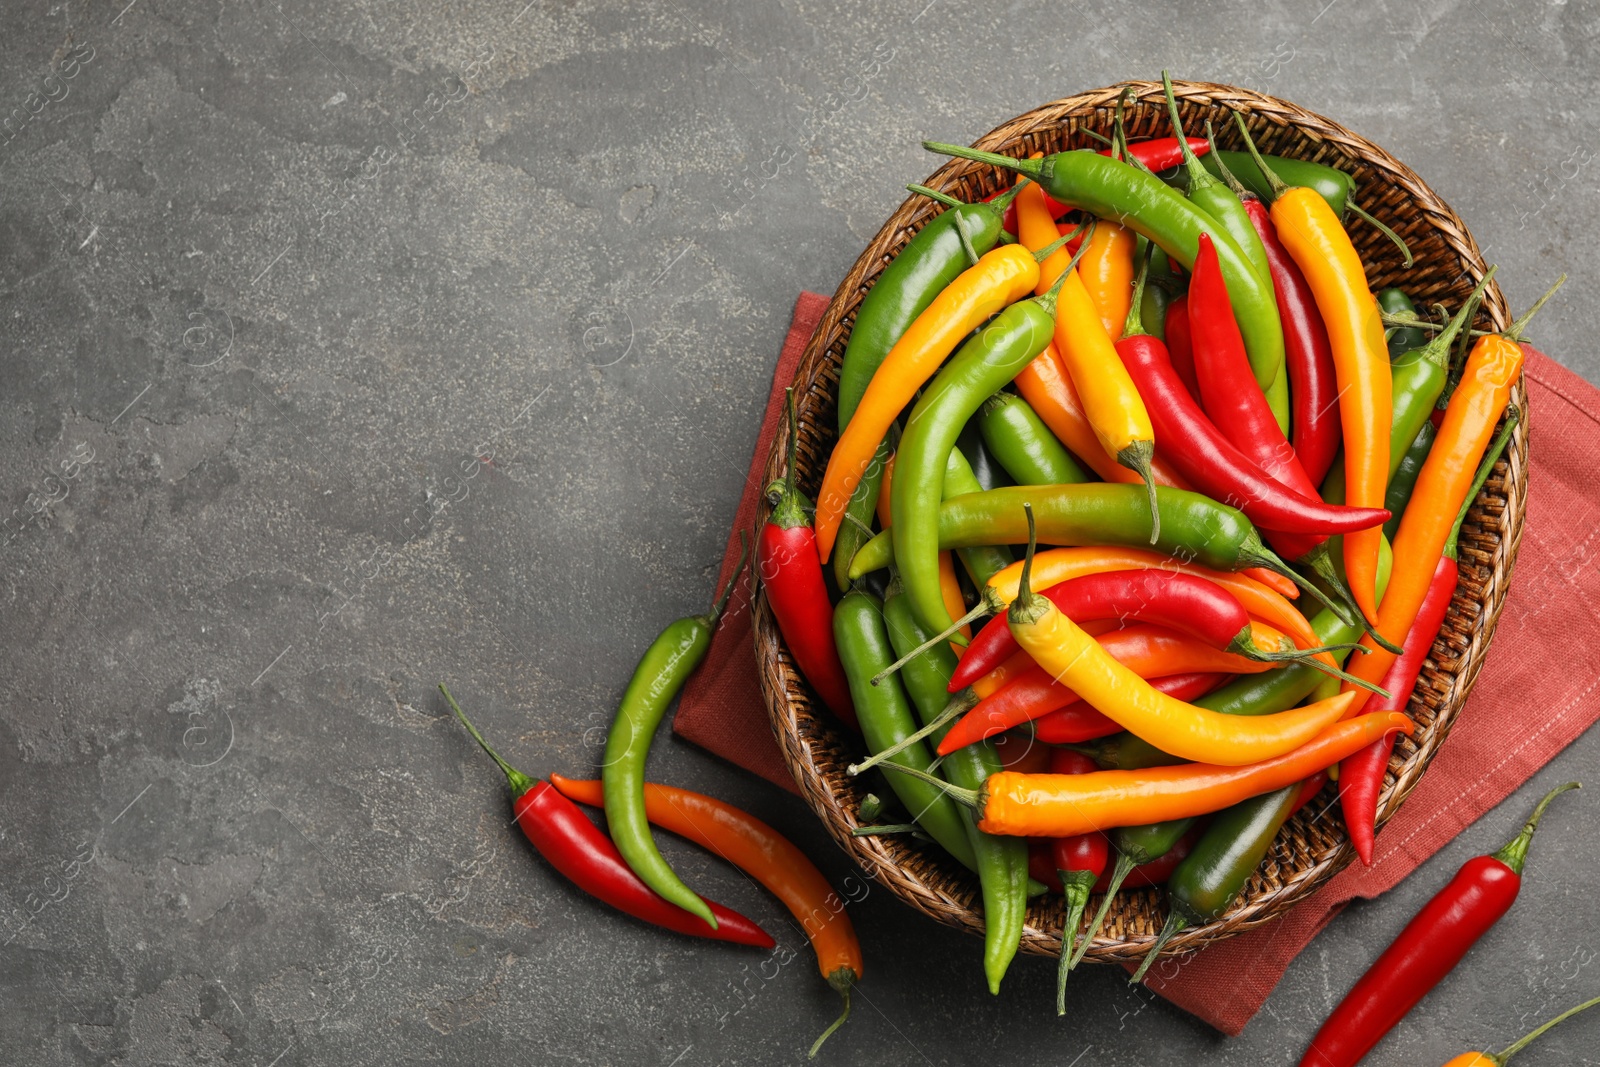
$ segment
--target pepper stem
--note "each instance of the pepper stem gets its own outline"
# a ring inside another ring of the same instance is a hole
[[[1335,566],[1331,556],[1331,541],[1324,540],[1297,561],[1306,566],[1343,600],[1353,613],[1348,616],[1340,615],[1349,625],[1358,625],[1384,649],[1396,655],[1402,654],[1403,649],[1389,641],[1365,620],[1348,587]]]
[[[1122,339],[1145,335],[1146,331],[1143,326],[1141,308],[1143,296],[1148,277],[1148,271],[1156,245],[1147,239],[1135,281],[1131,307],[1125,319]]]
[[[1070,871],[1057,869],[1062,883],[1065,902],[1065,911],[1062,929],[1062,947],[1058,965],[1056,1006],[1058,1017],[1066,1014],[1065,995],[1067,980],[1075,958],[1075,938],[1096,877],[1093,871]]]
[[[1119,161],[1131,166],[1140,171],[1153,176],[1153,171],[1141,160],[1132,154],[1128,145],[1124,116],[1124,104],[1134,93],[1132,86],[1124,86],[1118,97],[1113,122],[1113,151]]]
[[[1498,1067],[1503,1067],[1511,1057],[1549,1030],[1567,1019],[1600,1003],[1599,996],[1576,1006],[1553,1018],[1500,1052],[1489,1057]]]
[[[1219,183],[1203,166],[1189,145],[1179,112],[1173,85],[1168,73],[1164,70],[1162,74],[1163,89],[1174,135],[1179,144],[1188,178],[1191,196],[1195,188]]]
[[[952,208],[966,206],[963,202],[950,195],[923,185],[913,183],[906,186],[907,191],[921,195],[941,204]]]
[[[1574,781],[1566,783],[1549,792],[1538,804],[1520,833],[1491,857],[1507,866],[1512,872],[1520,877],[1523,871],[1528,849],[1539,822],[1546,809],[1556,797],[1569,790],[1581,788],[1580,783]]]
[[[1210,149],[1210,156],[1217,166],[1219,175],[1231,191],[1242,201],[1247,197],[1253,197],[1259,199],[1254,192],[1245,187],[1227,166],[1219,152],[1215,139],[1213,127],[1211,122],[1208,118],[1205,124],[1207,141]]]
[[[741,551],[735,570],[726,585],[706,616],[704,616],[708,626],[714,627],[729,603],[732,594],[746,565],[749,555],[749,534],[741,529],[740,533]]]
[[[1513,323],[1503,336],[1510,340],[1519,342],[1524,339],[1523,334],[1530,321],[1567,281],[1567,276],[1564,272],[1550,288],[1537,300],[1533,306]]]
[[[919,645],[871,678],[869,684],[876,686],[920,655],[944,642],[948,642],[963,628],[981,619],[1004,611],[1007,605],[992,587],[985,586],[981,592],[978,604],[944,630]]]
[[[848,765],[846,769],[848,774],[856,776],[881,763],[891,759],[907,748],[927,738],[971,710],[978,702],[978,698],[970,687],[953,696],[941,712],[921,728],[903,739],[860,762]]]
[[[1289,191],[1289,186],[1284,183],[1268,165],[1256,146],[1242,115],[1234,111],[1234,117],[1237,127],[1240,131],[1247,149],[1266,181],[1271,192],[1268,202],[1274,201]]]
[[[1050,607],[1049,601],[1033,593],[1031,586],[1031,570],[1037,545],[1036,524],[1031,503],[1025,502],[1023,506],[1026,517],[1029,537],[1019,581],[1018,592],[1008,611],[1007,620],[1010,625],[1026,625],[1037,621]]]
[[[1414,257],[1406,241],[1392,229],[1362,208],[1352,200],[1348,200],[1346,206],[1353,213],[1377,229],[1392,241],[1402,252],[1404,259],[1403,267],[1408,268],[1414,265]]]
[[[1090,947],[1102,927],[1111,905],[1122,884],[1137,864],[1127,853],[1118,850],[1116,860],[1103,898],[1083,938],[1076,949],[1070,966],[1075,968]]]
[[[516,796],[520,796],[532,789],[536,783],[533,779],[512,767],[487,743],[476,728],[465,715],[444,684],[440,683],[438,688],[449,704],[454,713],[481,747],[499,766],[505,774]]]
[[[975,810],[981,810],[983,806],[983,799],[980,791],[956,786],[922,770],[893,762],[887,762],[881,765],[887,770],[893,770],[925,782],[938,788],[953,800]]]
[[[1130,979],[1130,984],[1135,985],[1141,984],[1145,974],[1171,938],[1188,926],[1188,922],[1174,910],[1169,915],[1154,944]]]
[[[1490,266],[1481,280],[1468,296],[1455,316],[1451,317],[1422,350],[1422,356],[1443,369],[1449,370],[1449,350],[1457,335],[1472,318],[1481,302],[1486,288],[1497,270],[1497,266]]]
[[[839,1017],[825,1029],[812,1045],[808,1054],[808,1059],[814,1059],[824,1042],[849,1019],[851,1007],[851,990],[857,977],[854,971],[848,967],[841,967],[830,973],[827,979],[829,985],[839,993],[843,1001],[843,1009]]]
[[[1006,210],[1018,195],[1026,183],[1026,179],[1013,184],[1011,189],[987,202],[989,206],[1002,213]]]
[[[1046,292],[1035,298],[1036,302],[1051,316],[1055,315],[1060,289],[1075,269],[1088,249],[1099,220],[1091,220],[1086,223],[1081,224],[1070,233],[1052,244],[1049,249],[1057,248],[1083,233],[1083,239],[1077,250]],[[1047,250],[1043,249],[1035,256],[1042,264],[1048,257]]]
[[[1054,241],[1033,253],[1035,260],[1041,264],[1067,244],[1084,233],[1087,227],[1092,235],[1093,222],[1081,223],[1067,234],[1060,236]],[[1082,253],[1082,244],[1080,250],[1073,257],[1071,261],[1074,266]]]
[[[1160,539],[1161,518],[1157,494],[1157,487],[1153,477],[1152,462],[1154,454],[1154,441],[1150,439],[1134,440],[1115,455],[1118,463],[1139,474],[1144,483],[1152,521],[1149,543],[1153,545]]]
[[[1033,178],[1037,181],[1044,173],[1044,161],[1035,159],[1023,160],[972,148],[939,142],[923,141],[923,146],[926,150],[941,154],[983,162]]]
[[[1451,560],[1458,559],[1458,542],[1460,531],[1467,514],[1509,441],[1512,432],[1521,415],[1520,408],[1511,405],[1506,411],[1505,424],[1481,462],[1473,482],[1457,515],[1444,547],[1444,555]]]

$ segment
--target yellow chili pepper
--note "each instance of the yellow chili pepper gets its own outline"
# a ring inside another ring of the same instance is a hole
[[[873,377],[830,458],[816,503],[815,524],[819,552],[822,562],[828,561],[847,503],[894,420],[960,342],[977,327],[1009,305],[1033,292],[1040,270],[1031,252],[1016,245],[1003,245],[988,252],[946,287],[891,349]]]
[[[1131,229],[1102,219],[1089,238],[1089,246],[1079,263],[1078,269],[1087,290],[1098,311],[1101,322],[1108,336],[1114,338],[1120,336],[1131,306],[1135,271],[1134,260],[1137,237]]]
[[[1304,707],[1269,715],[1246,717],[1218,713],[1166,696],[1105,652],[1103,648],[1046,598],[1033,593],[1030,584],[1034,545],[1032,507],[1025,505],[1030,529],[1029,547],[1020,578],[1017,596],[1008,610],[1008,624],[1020,647],[1043,669],[1093,707],[1129,731],[1174,756],[1210,765],[1238,766],[1271,759],[1294,750],[1343,717],[1355,696],[1347,693]]]

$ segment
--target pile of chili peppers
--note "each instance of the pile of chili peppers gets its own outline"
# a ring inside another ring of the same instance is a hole
[[[1502,334],[1473,329],[1491,271],[1460,307],[1418,310],[1399,288],[1374,294],[1343,219],[1348,209],[1410,252],[1399,237],[1355,206],[1354,180],[1327,165],[1261,155],[1236,115],[1244,152],[1218,151],[1214,130],[1186,131],[1164,75],[1172,136],[1129,144],[1120,100],[1106,145],[1022,159],[927,141],[930,150],[994,165],[1016,182],[985,202],[965,203],[924,185],[909,188],[944,205],[882,271],[858,308],[839,371],[837,436],[814,505],[797,488],[792,395],[788,476],[768,489],[774,511],[758,542],[757,571],[796,667],[867,752],[850,773],[876,775],[900,815],[863,812],[856,834],[914,833],[977,874],[985,920],[984,974],[995,992],[1017,950],[1030,893],[1063,892],[1065,921],[1057,1009],[1064,1012],[1067,974],[1091,947],[1121,886],[1165,884],[1170,915],[1134,980],[1184,927],[1216,920],[1235,904],[1283,825],[1332,779],[1358,856],[1370,864],[1378,799],[1396,735],[1413,731],[1404,710],[1456,587],[1456,538],[1519,413],[1507,405],[1523,364],[1522,333],[1547,296]]]

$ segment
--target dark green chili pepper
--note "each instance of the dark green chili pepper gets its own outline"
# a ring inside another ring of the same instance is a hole
[[[734,575],[707,614],[679,619],[668,626],[645,651],[626,689],[606,740],[602,773],[604,805],[611,838],[634,873],[664,899],[704,919],[714,930],[718,925],[707,904],[677,876],[653,842],[645,809],[644,788],[645,767],[653,736],[666,711],[689,676],[706,655],[716,625],[743,570],[749,551],[745,542]]]
[[[986,446],[1017,484],[1034,485],[1080,483],[1094,480],[1050,431],[1025,400],[1014,394],[998,391],[985,402],[977,418]]]
[[[1016,484],[1003,469],[984,443],[979,425],[982,415],[975,415],[963,429],[958,439],[958,447],[968,462],[981,490],[986,491]]]
[[[1141,298],[1140,319],[1145,332],[1165,342],[1165,325],[1168,309],[1174,299],[1179,283],[1176,275],[1171,273],[1169,259],[1163,251],[1155,249],[1147,265],[1147,282]],[[1141,235],[1136,248],[1135,263],[1144,263],[1144,246],[1150,242]]]
[[[1115,828],[1107,832],[1110,843],[1118,855],[1100,905],[1074,956],[1073,967],[1082,958],[1099,932],[1115,896],[1130,872],[1136,867],[1163,857],[1173,848],[1195,822],[1194,818],[1183,818],[1151,824]]]
[[[1130,981],[1137,984],[1169,940],[1187,926],[1209,922],[1223,915],[1238,897],[1264,857],[1277,833],[1292,812],[1302,788],[1300,783],[1242,802],[1218,814],[1190,853],[1170,875],[1167,883],[1169,914],[1165,926]]]
[[[995,836],[978,831],[973,813],[963,808],[962,813],[971,841],[982,894],[985,926],[984,968],[991,993],[997,993],[1001,980],[1018,949],[1026,915],[1028,856],[1025,839]],[[924,724],[937,720],[951,698],[947,688],[957,658],[946,643],[940,643],[908,661],[899,674]],[[943,776],[959,788],[980,789],[989,776],[1001,770],[1001,762],[991,742],[984,741],[952,752],[940,765]],[[895,653],[903,657],[933,635],[918,622],[899,584],[892,580],[884,608],[885,621]],[[935,744],[949,726],[931,735]]]
[[[1011,551],[1003,546],[976,546],[958,550],[957,555],[975,586],[982,589],[992,576],[1013,562]],[[945,470],[943,493],[947,497],[982,491],[982,486],[959,446],[952,448]]]
[[[1272,282],[1259,276],[1232,239],[1216,231],[1219,227],[1204,212],[1151,174],[1092,151],[1071,151],[1025,160],[943,143],[923,142],[932,151],[972,159],[1021,173],[1035,180],[1053,199],[1075,205],[1098,217],[1112,219],[1147,237],[1187,269],[1193,269],[1200,233],[1212,233],[1232,303],[1258,385],[1268,388],[1283,374],[1285,357],[1282,331]]]
[[[1384,536],[1392,541],[1395,536],[1423,465],[1430,451],[1437,432],[1436,428],[1431,421],[1425,421],[1412,444],[1408,447],[1390,480],[1386,491],[1385,508],[1391,511],[1391,519],[1384,524]]]
[[[1418,326],[1392,327],[1387,344],[1388,350],[1392,360],[1407,352],[1422,348],[1427,342],[1428,334]],[[1398,288],[1387,288],[1377,293],[1377,300],[1382,311],[1386,313],[1407,315],[1412,318],[1421,318],[1419,311],[1406,293]]]
[[[916,730],[911,707],[899,679],[891,676],[876,686],[869,681],[896,659],[885,629],[882,603],[874,596],[858,588],[846,594],[835,608],[833,623],[836,646],[847,677],[861,730],[869,752],[876,753],[896,744]],[[921,828],[964,866],[975,870],[975,859],[962,814],[954,801],[937,787],[906,774],[892,774],[887,777],[892,788]],[[891,762],[927,773],[933,761],[926,747],[917,741],[890,758]]]

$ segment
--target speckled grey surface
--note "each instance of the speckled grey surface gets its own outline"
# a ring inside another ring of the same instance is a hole
[[[530,771],[583,770],[640,649],[666,621],[704,605],[795,292],[831,288],[909,182],[933,169],[919,137],[967,141],[1014,113],[1065,93],[1161,71],[1263,88],[1340,119],[1410,162],[1469,220],[1520,307],[1564,269],[1573,280],[1536,339],[1589,380],[1599,380],[1594,130],[1600,122],[1600,3],[1437,2],[890,4],[355,3],[29,0],[5,5],[0,100],[0,414],[0,642],[0,1061],[9,1064],[710,1064],[798,1062],[835,1005],[775,901],[691,848],[664,843],[690,882],[782,933],[780,958],[658,935],[570,891],[507,826],[504,783],[445,714],[431,687],[445,678],[507,755]],[[982,992],[977,942],[929,925],[875,889],[853,910],[870,960],[855,1018],[825,1052],[835,1063],[1290,1064],[1335,997],[1466,856],[1498,846],[1549,783],[1594,775],[1600,740],[1590,735],[1381,902],[1351,908],[1301,957],[1246,1035],[1231,1042],[1099,969],[1077,977],[1070,1020],[1050,1015],[1051,964],[1023,959],[998,1000]],[[1555,1008],[1599,991],[1593,799],[1583,793],[1551,811],[1522,902],[1372,1061],[1434,1064],[1467,1047],[1498,1047]],[[662,739],[653,773],[745,804],[804,844],[836,880],[851,872],[798,802],[686,745]],[[1550,1037],[1522,1065],[1598,1063],[1599,1018]]]

